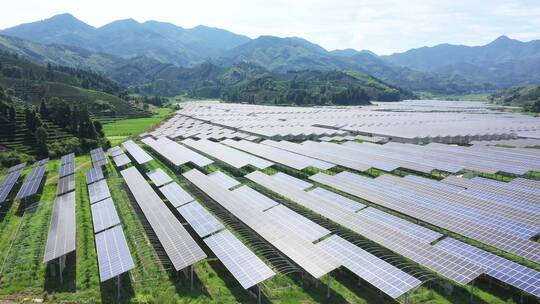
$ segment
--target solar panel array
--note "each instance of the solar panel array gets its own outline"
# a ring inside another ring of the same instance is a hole
[[[432,101],[407,101],[398,103],[378,103],[372,106],[354,107],[313,107],[309,108],[269,106],[222,103],[205,103],[197,102],[184,104],[174,117],[150,133],[154,137],[168,136],[172,138],[181,137],[213,138],[218,140],[234,137],[230,133],[239,134],[243,133],[264,138],[278,140],[320,138],[361,134],[371,137],[385,137],[397,141],[415,143],[437,142],[448,143],[466,143],[477,140],[485,140],[510,139],[520,135],[527,137],[537,137],[540,124],[537,119],[520,114],[502,113],[490,105],[482,103],[472,106],[468,103]],[[218,132],[225,133],[219,136]]]
[[[106,281],[130,270],[135,267],[122,229],[119,225],[99,233],[95,235],[96,247],[99,268],[100,280],[102,282]]]
[[[508,260],[465,243],[451,238],[446,238],[437,243],[435,246],[461,256],[469,261],[485,268],[488,275],[499,280],[540,298],[540,272]]]
[[[243,222],[314,277],[319,278],[326,273],[342,265],[391,296],[397,297],[420,284],[420,281],[395,267],[364,251],[347,241],[342,239],[338,240],[343,255],[336,253],[331,249],[335,247],[336,236],[331,236],[315,244],[313,242],[330,233],[329,231],[288,208],[283,205],[277,204],[268,209],[259,208],[258,203],[253,204],[251,200],[256,201],[260,195],[238,195],[238,193],[245,193],[246,185],[234,190],[228,190],[195,169],[183,174],[191,182]],[[364,260],[368,260],[375,264],[370,267],[363,264],[360,259],[364,254]],[[350,252],[346,253],[343,248],[347,248]],[[297,191],[304,192],[304,190],[295,188]],[[385,286],[381,281],[387,283]]]
[[[46,159],[42,159],[33,163],[31,167],[36,167],[45,165],[49,160],[49,158],[44,158]]]
[[[107,159],[103,150],[101,147],[100,147],[90,151],[90,153],[94,169],[95,168],[97,168],[107,164]]]
[[[205,258],[205,254],[185,229],[150,186],[135,167],[131,167],[120,171],[123,177],[135,199],[160,242],[171,262],[176,270],[180,270]]]
[[[6,200],[14,186],[17,182],[19,178],[22,173],[25,164],[22,164],[12,167],[8,170],[8,174],[3,180],[0,184],[0,204],[6,201]]]
[[[305,169],[309,167],[313,167],[325,170],[330,169],[336,165],[330,163],[288,151],[269,146],[251,142],[246,140],[237,141],[228,139],[222,142],[222,143],[235,148],[258,156],[293,168],[299,170]]]
[[[91,184],[97,181],[105,179],[104,178],[103,172],[100,165],[99,167],[90,168],[87,172],[86,176],[86,180],[87,184]]]
[[[90,203],[93,204],[105,199],[111,197],[111,194],[107,183],[104,179],[88,185],[89,197]]]
[[[340,200],[329,199],[314,193],[293,187],[273,177],[258,171],[245,175],[249,179],[279,194],[284,196],[298,204],[380,244],[385,247],[461,284],[466,284],[481,274],[482,269],[462,259],[432,247],[429,243],[410,236],[402,231],[402,226],[393,226],[383,221],[362,215],[351,210],[350,206],[341,204]]]
[[[344,266],[380,290],[381,290],[393,298],[397,298],[412,289],[420,285],[421,281],[371,254],[336,235],[332,235],[324,242],[320,242],[318,245],[339,258],[344,262]]]
[[[109,156],[114,157],[124,153],[121,147],[117,146],[113,147],[112,147],[107,151],[109,155]]]
[[[200,167],[203,167],[212,163],[213,161],[202,155],[165,137],[159,138],[157,141],[149,137],[146,137],[141,141],[153,149],[157,153],[166,159],[175,166],[180,166],[187,163],[191,162],[195,164]]]
[[[540,244],[528,240],[528,236],[534,231],[538,232],[537,215],[505,206],[498,206],[478,197],[470,197],[427,186],[423,183],[416,183],[410,179],[395,177],[384,175],[374,179],[346,172],[342,172],[334,176],[319,173],[309,178],[314,180],[388,208],[454,232],[536,262],[540,262]],[[521,215],[525,216],[519,219]]]
[[[30,173],[29,173],[20,189],[15,198],[16,199],[23,199],[33,195],[37,193],[42,182],[43,177],[47,169],[46,164],[48,159],[35,162],[41,164],[36,166]]]
[[[225,187],[229,189],[238,185],[240,185],[240,182],[226,174],[220,171],[214,171],[208,175],[209,178]]]
[[[269,215],[265,212],[255,207],[256,205],[249,201],[247,197],[237,195],[236,192],[243,187],[230,191],[219,184],[213,181],[196,169],[193,169],[183,174],[188,180],[222,206],[233,215],[252,229],[264,239],[289,258],[313,277],[319,278],[340,266],[340,262],[323,250],[318,248],[311,242],[307,240],[296,230],[279,221],[275,216]]]
[[[147,176],[151,179],[155,186],[160,187],[164,185],[173,181],[171,177],[166,174],[161,168],[160,168],[153,170],[146,173]]]
[[[43,262],[45,263],[65,255],[76,250],[76,223],[75,214],[76,216],[75,206],[76,199],[75,192],[69,192],[69,193],[59,196],[55,199],[48,234],[47,243],[44,255]]]
[[[134,142],[131,140],[129,140],[123,143],[122,144],[122,145],[134,159],[138,164],[144,164],[154,159],[150,156],[150,155]]]
[[[214,253],[230,272],[237,279],[244,289],[247,289],[269,278],[273,277],[276,274],[265,264],[261,260],[230,232],[226,230],[203,239],[206,244]]]
[[[246,289],[265,280],[275,274],[240,241],[233,235],[225,229],[224,225],[199,203],[192,198],[189,194],[176,183],[171,183],[160,188],[161,192],[168,197],[174,197],[173,201],[180,202],[186,202],[177,207],[178,211],[182,216],[201,238],[206,238],[204,240],[209,247],[231,273],[241,284]]]
[[[273,165],[273,163],[260,158],[232,148],[218,143],[203,139],[196,141],[191,139],[187,139],[181,142],[188,146],[200,151],[224,162],[236,168],[241,168],[248,165],[251,165],[260,169],[264,169]]]

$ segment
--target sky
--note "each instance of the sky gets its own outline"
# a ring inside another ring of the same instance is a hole
[[[367,49],[378,54],[389,54],[423,46],[431,46],[443,43],[471,45],[483,45],[503,35],[524,41],[540,39],[540,0],[259,0],[175,0],[130,1],[120,0],[95,0],[91,1],[77,0],[1,0],[0,28],[5,28],[28,22],[45,19],[54,15],[66,12],[97,28],[114,20],[132,18],[140,22],[150,20],[165,21],[187,28],[203,25],[221,28],[253,38],[263,35],[286,37],[297,36],[318,44],[329,50],[351,48],[359,50]]]

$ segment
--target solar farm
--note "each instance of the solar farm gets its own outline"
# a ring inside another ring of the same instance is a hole
[[[540,122],[535,118],[507,112],[480,103],[442,102],[438,106],[422,101],[385,103],[367,107],[313,107],[307,108],[195,102],[186,104],[173,116],[151,130],[106,150],[98,148],[85,155],[66,154],[57,160],[45,160],[9,167],[0,181],[0,301],[42,300],[52,302],[154,303],[538,303],[540,297],[540,193]]]

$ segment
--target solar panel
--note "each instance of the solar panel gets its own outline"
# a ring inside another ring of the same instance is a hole
[[[91,184],[97,181],[104,179],[103,171],[102,170],[100,166],[89,169],[87,172],[86,177],[87,184]]]
[[[204,139],[196,141],[191,139],[185,139],[182,143],[218,159],[236,168],[241,168],[248,165],[252,165],[258,168],[263,169],[272,166],[273,163],[227,146]]]
[[[223,224],[216,219],[212,214],[196,201],[194,201],[177,208],[177,209],[182,216],[190,225],[200,237],[204,237],[217,231],[224,228]]]
[[[3,203],[7,198],[13,187],[17,182],[22,172],[22,168],[18,168],[20,169],[11,172],[6,176],[0,185],[0,203]]]
[[[160,242],[171,262],[177,271],[206,258],[205,254],[177,219],[150,186],[135,167],[131,167],[121,171],[123,177],[135,199]]]
[[[161,168],[159,168],[152,171],[147,172],[146,174],[152,181],[157,187],[159,187],[173,181],[171,177],[164,172]]]
[[[56,195],[58,196],[71,191],[75,190],[76,184],[75,180],[75,176],[76,175],[72,174],[59,179],[58,182],[57,187],[57,191]]]
[[[264,212],[264,216],[263,219],[270,221],[281,222],[283,225],[288,227],[292,230],[297,231],[299,235],[307,240],[312,242],[317,240],[331,233],[329,230],[317,224],[283,205],[277,205],[277,206],[268,210]]]
[[[73,163],[75,159],[75,155],[74,153],[70,153],[61,157],[61,164],[64,165],[69,163]]]
[[[244,198],[251,203],[251,207],[258,209],[260,211],[266,210],[279,205],[277,202],[258,192],[249,187],[244,185],[232,191],[236,194]]]
[[[358,276],[393,298],[395,299],[414,288],[422,283],[421,281],[392,265],[371,254],[336,235],[333,235],[328,238],[318,243],[317,246],[323,248],[333,255],[340,258],[343,262],[343,266],[350,270]]]
[[[143,164],[153,160],[153,158],[139,146],[134,142],[131,139],[121,144],[129,153],[135,160],[138,164]]]
[[[501,281],[527,292],[537,297],[540,297],[540,272],[508,260],[457,240],[450,238],[445,238],[436,244],[435,246],[457,255],[461,256],[471,262],[486,268],[486,274]]]
[[[26,166],[26,162],[22,163],[21,163],[17,165],[10,167],[7,172],[10,173],[16,171],[18,171],[22,169]]]
[[[40,165],[42,166],[35,167],[28,175],[16,196],[15,199],[23,199],[27,197],[31,196],[37,193],[41,184],[44,175],[46,170],[47,169],[45,165]]]
[[[224,230],[203,240],[212,251],[241,285],[245,290],[275,275],[275,273],[251,251],[231,233],[226,230]]]
[[[90,200],[90,204],[93,204],[104,199],[111,197],[111,195],[106,180],[101,180],[96,182],[89,185],[88,186],[89,196]]]
[[[92,205],[91,206],[92,217],[94,229],[94,234],[114,226],[120,224],[120,221],[112,199],[113,198],[108,198]]]
[[[57,197],[55,200],[48,232],[47,244],[44,255],[43,262],[45,263],[76,250],[76,240],[75,205],[75,192],[70,192],[70,193]]]
[[[175,182],[174,182],[161,187],[160,190],[170,203],[176,208],[188,203],[194,201],[194,198],[190,195]]]
[[[237,180],[232,177],[231,177],[220,171],[216,171],[209,174],[208,177],[209,178],[216,182],[221,184],[223,186],[228,189],[236,186],[240,184]]]
[[[343,196],[331,191],[327,190],[323,188],[318,187],[308,191],[312,193],[312,194],[317,195],[325,199],[330,200],[335,203],[351,211],[352,212],[356,212],[366,207],[367,206],[356,201]]]
[[[59,172],[59,177],[62,177],[73,174],[74,172],[75,167],[75,163],[74,162],[70,162],[61,166]]]
[[[119,167],[124,166],[130,163],[131,163],[131,161],[127,155],[123,153],[119,154],[117,154],[117,155],[113,157],[113,161],[114,161],[116,166]]]
[[[112,147],[108,150],[108,154],[112,157],[119,156],[117,155],[124,154],[123,150],[118,146],[114,146],[116,147]]]
[[[122,229],[119,225],[104,231],[95,235],[96,247],[99,269],[100,281],[103,282],[115,277],[132,269],[135,267]]]
[[[212,163],[213,161],[192,150],[169,139],[165,137],[159,138],[157,141],[149,137],[142,139],[145,144],[151,147],[154,151],[158,153],[163,157],[176,166],[179,166],[189,162],[193,163],[200,167],[203,167]]]
[[[41,166],[45,164],[49,161],[49,158],[45,158],[35,162],[32,166],[33,167]]]
[[[107,160],[104,153],[103,149],[101,147],[91,150],[90,152],[93,165],[93,167],[99,167],[107,164]]]

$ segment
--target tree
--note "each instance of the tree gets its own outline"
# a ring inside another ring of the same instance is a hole
[[[41,127],[37,128],[35,133],[36,143],[36,152],[39,157],[47,157],[49,153],[48,150],[47,142],[47,138],[48,136],[46,131],[44,127]]]
[[[104,137],[105,135],[103,129],[103,127],[100,121],[96,120],[92,123],[94,123],[94,127],[99,136],[100,137]]]
[[[94,139],[94,140],[98,138],[98,135],[94,126],[94,124],[91,119],[89,115],[88,111],[86,107],[83,107],[79,113],[79,122],[78,133],[79,137],[90,139]]]
[[[40,114],[42,118],[47,118],[48,116],[48,110],[45,101],[45,99],[41,99],[40,109],[39,107]]]

